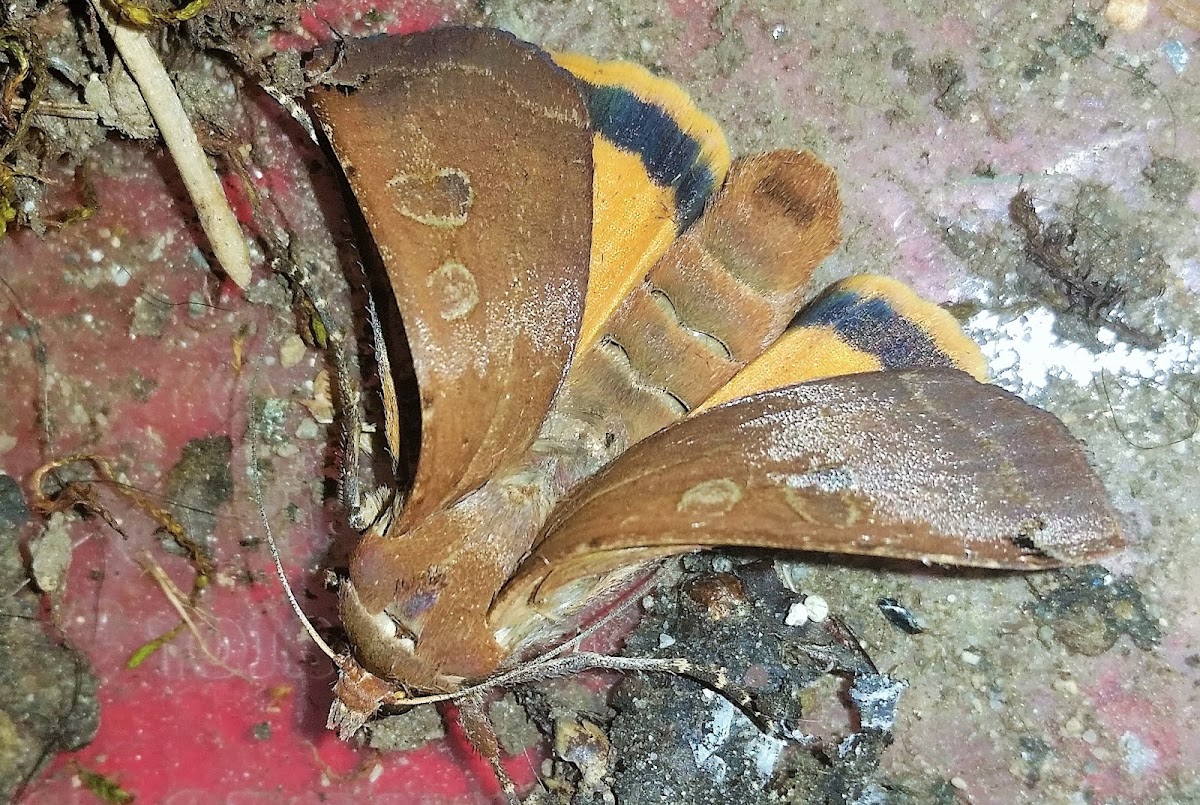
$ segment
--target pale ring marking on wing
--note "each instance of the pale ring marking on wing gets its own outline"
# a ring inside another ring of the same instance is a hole
[[[802,521],[811,525],[825,524],[837,519],[840,526],[851,526],[860,521],[863,512],[853,495],[841,490],[827,490],[820,498],[819,503],[796,487],[786,486],[781,488],[783,499]],[[841,505],[840,519],[835,518],[833,506],[835,500]]]
[[[727,513],[742,499],[742,488],[729,478],[720,478],[701,482],[687,489],[681,496],[677,505],[677,511],[701,515],[717,515]]]
[[[393,203],[397,211],[415,221],[436,228],[454,229],[465,225],[474,199],[474,190],[468,174],[459,168],[444,167],[432,173],[415,173],[399,172],[385,184],[394,193]]]
[[[476,281],[470,270],[463,264],[452,260],[444,263],[427,277],[427,285],[438,294],[438,311],[441,318],[447,321],[454,321],[469,315],[479,303],[479,293]]]

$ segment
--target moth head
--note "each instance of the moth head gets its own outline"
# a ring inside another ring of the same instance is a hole
[[[452,690],[462,679],[441,675],[437,662],[424,656],[422,635],[430,612],[437,606],[445,577],[434,568],[429,568],[410,578],[398,573],[387,580],[388,591],[381,596],[376,572],[353,573],[340,584],[340,614],[353,648],[354,657],[365,669],[406,689],[424,692]]]
[[[490,601],[486,573],[496,571],[488,558],[460,552],[464,535],[480,529],[474,519],[441,510],[422,520],[409,531],[370,529],[363,536],[352,558],[349,577],[340,587],[340,612],[356,659],[367,670],[415,694],[455,691],[466,677],[479,678],[493,671],[500,659],[498,647],[483,618],[471,617]]]
[[[464,678],[442,673],[438,661],[422,655],[421,636],[428,613],[435,608],[445,581],[444,574],[433,566],[413,576],[398,576],[387,581],[392,595],[380,606],[371,606],[384,590],[379,574],[366,573],[357,587],[352,575],[339,584],[341,617],[352,647],[351,653],[338,656],[335,660],[339,673],[326,727],[336,730],[343,739],[348,739],[384,706],[402,706],[423,694],[434,694],[434,701],[460,688]],[[381,547],[394,548],[397,544],[369,531],[364,539],[377,539]]]

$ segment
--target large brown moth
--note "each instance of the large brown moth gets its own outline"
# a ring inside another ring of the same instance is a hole
[[[380,365],[391,453],[409,451],[397,414],[397,387],[406,383],[395,356],[410,354],[420,397],[420,453],[411,489],[361,513],[366,523],[339,596],[352,653],[343,657],[329,724],[348,736],[381,706],[460,697],[466,720],[483,720],[469,693],[490,680],[527,678],[522,663],[575,632],[582,618],[652,562],[709,547],[744,546],[869,555],[990,568],[1033,569],[1090,561],[1122,546],[1117,517],[1079,445],[1055,417],[986,382],[982,357],[947,314],[889,279],[857,276],[816,293],[810,275],[839,242],[841,205],[833,172],[810,154],[779,150],[731,161],[721,133],[675,86],[630,65],[546,53],[503,32],[459,28],[354,42],[311,103],[361,209],[379,258],[372,284]],[[603,661],[561,652],[554,673]],[[495,752],[486,726],[467,726],[478,747]]]

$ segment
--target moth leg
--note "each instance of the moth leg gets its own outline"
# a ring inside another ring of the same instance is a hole
[[[359,437],[363,430],[363,418],[360,391],[350,371],[341,334],[331,337],[330,353],[336,378],[337,395],[340,415],[344,424],[342,436],[344,457],[340,475],[340,496],[351,526],[362,532],[376,521],[387,508],[389,494],[383,488],[363,492],[361,473],[363,451]],[[394,477],[397,471],[397,457],[400,437],[395,388],[380,322],[373,301],[368,301],[369,318],[381,386],[385,424],[385,436],[391,460],[391,469]]]
[[[390,491],[381,486],[364,493],[361,478],[362,450],[359,435],[363,430],[363,419],[359,390],[348,369],[344,351],[339,342],[333,350],[339,399],[344,423],[343,440],[343,453],[345,457],[341,473],[342,502],[347,511],[351,526],[363,532],[389,510]],[[386,443],[389,454],[392,477],[397,476],[400,439],[398,408],[395,386],[381,324],[373,300],[368,299],[368,310],[378,376],[381,386]]]
[[[660,673],[690,678],[725,698],[745,713],[764,733],[777,738],[788,738],[788,727],[760,710],[748,690],[731,680],[724,669],[704,667],[682,658],[626,657],[589,652],[581,652],[558,657],[553,656],[531,662],[490,680],[486,687],[509,686],[567,676],[584,670],[595,669],[641,673]]]
[[[340,497],[351,527],[359,531],[365,530],[378,514],[378,509],[368,512],[364,506],[361,479],[361,467],[362,453],[359,436],[362,431],[363,419],[359,401],[359,391],[349,371],[343,342],[340,334],[331,336],[329,353],[333,364],[339,413],[343,422],[342,435],[342,464],[339,475]]]
[[[401,446],[399,410],[394,378],[391,371],[390,361],[380,320],[372,297],[368,303],[369,318],[375,350],[375,360],[381,385],[386,444],[391,458],[391,469],[394,477],[397,473]]]
[[[466,736],[474,749],[487,760],[502,788],[506,801],[511,805],[520,805],[521,801],[515,785],[500,761],[500,747],[493,723],[487,712],[485,700],[481,692],[475,692],[455,700],[460,720]]]

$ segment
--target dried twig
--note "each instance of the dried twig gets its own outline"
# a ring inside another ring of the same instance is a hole
[[[243,289],[248,287],[251,272],[246,241],[226,198],[218,176],[210,165],[171,81],[156,52],[144,34],[124,26],[115,20],[100,0],[90,0],[98,16],[112,37],[118,52],[136,83],[178,169],[217,259],[226,274]]]
[[[95,121],[99,119],[99,115],[97,111],[88,105],[76,103],[49,101],[43,99],[37,106],[35,116],[42,116]],[[25,98],[14,98],[10,105],[14,112],[24,112],[28,105]]]
[[[1025,253],[1028,259],[1043,270],[1068,300],[1067,310],[1077,308],[1086,322],[1093,327],[1107,327],[1124,340],[1140,349],[1155,350],[1166,340],[1162,334],[1138,329],[1120,319],[1116,311],[1124,304],[1128,288],[1112,277],[1093,277],[1091,267],[1082,261],[1075,247],[1076,229],[1074,223],[1059,225],[1046,223],[1036,210],[1032,195],[1023,187],[1009,202],[1009,217],[1025,239]]]

